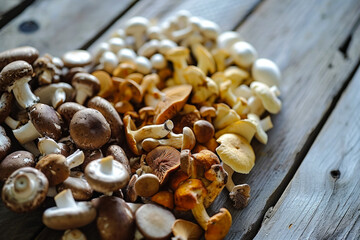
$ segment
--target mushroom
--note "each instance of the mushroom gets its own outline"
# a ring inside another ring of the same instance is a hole
[[[201,70],[206,76],[208,73],[214,73],[216,69],[215,62],[211,54],[203,45],[199,44],[197,44],[193,49],[193,54],[194,54],[197,61],[197,67],[201,69]]]
[[[211,53],[215,62],[217,72],[223,72],[226,68],[226,58],[230,57],[229,56],[229,52],[224,49],[220,48],[216,48],[212,50]]]
[[[129,161],[124,151],[120,146],[116,145],[111,145],[107,148],[106,155],[109,156],[109,155],[113,156],[114,160],[120,162],[125,168],[129,174],[130,176],[131,172],[131,169]]]
[[[226,32],[222,32],[217,38],[217,47],[220,49],[224,49],[228,51],[229,53],[231,50],[231,48],[235,43],[240,41],[241,39],[238,32],[232,31],[224,31]]]
[[[84,154],[85,158],[83,163],[81,164],[81,168],[82,172],[84,172],[86,167],[90,162],[104,157],[102,152],[101,149],[97,149],[93,150],[84,150]]]
[[[136,181],[134,186],[136,194],[139,196],[144,197],[150,197],[152,196],[159,191],[160,186],[160,182],[159,178],[155,175],[150,173],[144,173],[146,174],[142,174]]]
[[[158,51],[158,48],[160,43],[158,39],[153,39],[143,44],[137,51],[138,55],[143,56],[147,58],[149,58],[153,55]]]
[[[111,51],[115,53],[119,52],[118,51],[126,46],[126,44],[124,40],[125,39],[123,39],[119,37],[112,37],[106,42],[108,42],[110,51]]]
[[[1,70],[7,65],[12,62],[19,60],[22,60],[30,64],[31,64],[39,57],[39,53],[38,50],[32,47],[28,46],[24,46],[22,47],[21,47],[10,49],[0,53],[0,70]]]
[[[96,217],[96,210],[90,202],[75,202],[71,190],[67,189],[61,192],[54,197],[55,202],[57,206],[46,209],[43,214],[42,220],[45,225],[50,228],[56,230],[64,230],[74,228],[78,228],[86,225],[92,222]]]
[[[152,170],[154,174],[158,177],[160,181],[160,185],[163,185],[167,180],[170,174],[179,168],[180,164],[180,152],[175,149],[175,148],[168,146],[160,146],[158,147],[157,147],[147,154],[145,159],[147,164]]]
[[[201,117],[210,123],[212,123],[212,118],[216,117],[216,109],[214,107],[208,106],[201,106],[199,110]]]
[[[232,59],[238,66],[246,69],[250,67],[254,62],[257,58],[257,52],[253,46],[247,42],[243,41],[239,41],[239,42],[234,43],[231,48],[230,54]]]
[[[9,151],[11,146],[11,142],[10,138],[6,135],[5,129],[0,125],[0,161],[2,161]]]
[[[268,140],[268,137],[266,133],[262,127],[262,125],[260,123],[260,117],[255,114],[249,113],[247,116],[247,117],[249,120],[253,120],[256,124],[256,131],[255,136],[257,140],[263,144],[266,144]]]
[[[35,159],[33,154],[27,151],[16,151],[6,156],[0,163],[0,180],[1,182],[5,182],[8,177],[15,171],[23,167],[35,167]]]
[[[111,96],[114,90],[114,85],[111,77],[110,74],[105,71],[99,70],[92,72],[91,74],[97,78],[99,80],[100,84],[100,91],[98,92],[98,96],[106,98],[107,97]]]
[[[136,67],[135,63],[136,57],[137,56],[134,50],[129,48],[124,48],[119,51],[118,50],[117,57],[120,64],[124,63],[131,64],[129,65],[123,65],[126,66],[134,66],[133,71],[137,70],[136,69],[135,67]],[[113,76],[117,76],[119,75],[115,74],[115,70],[114,68]],[[119,77],[121,77],[120,75]]]
[[[57,111],[61,116],[65,123],[68,128],[69,125],[71,120],[76,112],[82,110],[86,108],[84,106],[74,102],[66,102],[62,104],[57,108]]]
[[[174,41],[173,41],[169,39],[162,39],[160,42],[159,49],[159,53],[165,56],[166,56],[167,52],[172,49],[178,46],[177,45]]]
[[[142,96],[141,87],[135,81],[128,79],[126,79],[126,80],[119,84],[119,94],[120,100],[125,101],[130,101],[130,100],[135,103],[140,103],[142,100]]]
[[[145,237],[146,239],[161,240],[168,239],[172,232],[172,226],[175,221],[175,218],[172,212],[161,207],[153,204],[145,204],[136,211],[135,215],[136,223],[137,227],[140,231]]]
[[[102,197],[92,200],[98,212],[98,216],[96,221],[97,228],[102,240],[110,240],[114,239],[123,240],[133,239],[135,231],[135,221],[134,216],[130,208],[124,200],[117,197],[109,196],[102,196]]]
[[[84,73],[80,72],[82,73],[76,73],[73,78],[72,81],[72,85],[76,90],[76,102],[82,105],[83,105],[87,98],[91,97],[99,92],[100,88],[100,83],[99,81],[95,76],[88,73]]]
[[[255,96],[257,96],[261,101],[264,107],[267,111],[271,113],[276,114],[281,110],[281,106],[282,106],[281,102],[277,97],[275,93],[265,84],[261,82],[255,81],[251,83],[250,87]]]
[[[189,49],[182,47],[175,47],[168,50],[165,55],[166,58],[173,63],[174,71],[174,80],[177,85],[182,84],[186,84],[186,80],[184,78],[183,74],[183,70],[188,66],[187,63],[187,59],[189,56]]]
[[[126,186],[129,181],[130,177],[127,171],[123,165],[117,161],[116,162],[112,156],[107,156],[107,157],[100,159],[92,161],[86,166],[85,171],[85,175],[86,179],[92,188],[96,191],[101,192],[107,195],[111,195],[113,191],[120,189]]]
[[[90,186],[86,180],[84,175],[82,172],[78,171],[73,171],[69,174],[71,175],[66,179],[61,184],[57,185],[57,192],[60,192],[66,189],[70,189],[75,200],[88,200],[92,197],[93,191]]]
[[[233,206],[237,209],[241,209],[247,206],[250,196],[250,185],[246,184],[235,185],[232,179],[232,176],[234,172],[234,170],[225,163],[223,163],[223,167],[228,174],[228,180],[226,184],[226,187],[229,192],[229,196],[230,198],[233,202]]]
[[[39,85],[51,84],[56,73],[56,66],[52,63],[51,58],[44,56],[43,57],[39,57],[33,64],[35,75],[38,80]]]
[[[203,234],[203,232],[202,228],[198,225],[192,222],[181,219],[177,219],[173,224],[172,228],[172,232],[174,236],[173,240],[196,240],[200,239]]]
[[[192,154],[192,158],[194,159],[196,173],[199,176],[204,176],[204,172],[206,175],[206,172],[210,170],[211,171],[212,166],[220,164],[220,161],[216,154],[209,150],[205,149],[204,149],[196,153]],[[216,169],[216,171],[221,171],[221,169]],[[216,178],[211,178],[213,179],[208,179],[212,181]]]
[[[2,194],[2,200],[6,207],[16,212],[27,212],[35,209],[42,204],[43,201],[45,200],[49,185],[46,176],[36,169],[31,167],[24,167],[18,169],[11,174],[6,181],[3,187]]]
[[[52,153],[58,154],[62,153],[62,148],[57,142],[52,139],[47,137],[43,137],[38,139],[38,144],[37,144],[39,152],[44,156]]]
[[[138,176],[137,174],[133,174],[129,181],[128,185],[126,187],[126,192],[125,197],[126,201],[133,203],[134,202],[137,200],[138,196],[135,190],[135,184],[138,178]]]
[[[71,169],[82,164],[84,160],[84,155],[81,150],[77,150],[72,154],[70,156],[66,157],[60,154],[49,154],[40,159],[36,164],[36,168],[45,174],[45,175],[49,181],[49,186],[54,186],[59,184],[69,177],[70,173],[70,169]]]
[[[253,77],[255,81],[261,82],[269,86],[269,87],[274,86],[272,85],[278,86],[281,80],[281,73],[277,65],[272,61],[268,59],[262,58],[256,60],[252,66],[251,72]]]
[[[98,110],[105,118],[108,123],[109,123],[111,130],[111,136],[113,140],[114,138],[117,142],[121,142],[123,135],[123,123],[119,115],[113,105],[105,99],[99,96],[96,96],[89,100],[87,104],[88,107],[91,108]]]
[[[226,133],[234,133],[239,135],[245,138],[247,142],[249,142],[250,143],[253,137],[257,131],[257,125],[255,121],[250,119],[245,119],[243,120],[239,120],[235,122],[232,123],[219,131],[218,130],[215,134],[215,138],[219,138],[221,136]]]
[[[197,142],[201,143],[205,143],[209,141],[214,135],[215,131],[214,126],[209,122],[205,120],[199,120],[195,122],[193,128],[196,139]]]
[[[76,229],[69,229],[65,231],[61,239],[62,240],[86,240],[86,237],[80,230]]]
[[[44,86],[37,88],[34,92],[35,95],[39,97],[40,101],[40,103],[45,103],[43,104],[51,105],[56,109],[65,102],[71,101],[72,100],[74,91],[71,85],[63,82],[59,82],[61,83],[55,83]]]
[[[106,72],[111,74],[118,65],[119,63],[118,56],[114,53],[108,50],[106,50],[102,55],[99,60],[101,68],[106,71]],[[119,51],[120,52],[122,49]]]
[[[227,209],[221,207],[220,212],[210,217],[207,213],[203,203],[204,197],[206,196],[207,192],[201,180],[197,179],[189,179],[179,186],[174,195],[175,204],[184,210],[191,210],[195,218],[199,224],[205,231],[205,239],[223,239],[226,235],[231,227],[232,221],[231,215]]]
[[[21,123],[21,122],[16,120],[9,116],[9,115],[11,111],[13,100],[13,96],[12,94],[7,92],[3,92],[1,95],[0,100],[0,123],[4,123],[10,127],[11,129],[15,129],[19,127]]]
[[[82,149],[92,150],[101,148],[103,145],[109,141],[111,134],[111,130],[110,126],[103,115],[99,111],[94,109],[87,108],[76,112],[71,120],[69,129],[71,137],[77,146]]]
[[[240,116],[232,109],[227,105],[223,103],[218,103],[220,104],[216,104],[216,116],[213,121],[213,125],[215,128],[215,130],[223,129],[232,123],[237,121],[240,120]]]
[[[133,17],[126,22],[125,27],[125,32],[127,36],[133,36],[135,41],[135,49],[139,49],[144,43],[144,39],[146,31],[149,25],[149,20],[143,17],[137,16],[138,17]]]
[[[163,123],[165,120],[173,118],[183,107],[185,104],[192,90],[192,86],[190,85],[186,84],[182,85],[166,88],[161,91],[165,94],[165,100],[163,101],[158,102],[158,103],[155,109],[156,114],[155,121],[156,124]]]
[[[205,172],[205,178],[211,181],[213,181],[206,187],[207,193],[203,201],[205,208],[207,208],[213,203],[217,196],[219,196],[221,192],[225,186],[228,180],[228,175],[227,173],[220,164],[213,164],[209,170]]]
[[[78,67],[83,67],[90,64],[92,59],[92,57],[90,53],[88,51],[84,50],[74,50],[66,52],[62,57],[62,61],[63,60],[65,66],[69,68]]]
[[[160,191],[151,197],[151,201],[158,204],[171,210],[174,208],[174,200],[173,193],[168,191]]]
[[[8,91],[8,92],[12,91],[17,101],[22,108],[28,108],[40,100],[32,92],[28,83],[32,78],[33,70],[32,66],[28,63],[19,59],[18,61],[12,62],[5,66],[0,73],[0,91]]]
[[[149,138],[149,137],[157,139],[158,138],[162,138],[166,136],[173,128],[173,122],[170,120],[165,121],[163,124],[153,125],[148,125],[136,130],[136,127],[129,114],[123,118],[124,122],[126,139],[129,147],[131,151],[135,154],[140,155],[141,153],[141,143],[145,138]]]
[[[222,161],[223,162],[231,167],[234,171],[245,174],[249,173],[254,165],[255,161],[255,155],[253,150],[251,146],[247,140],[243,137],[239,135],[232,133],[227,133],[220,136],[217,140],[220,145],[216,150],[217,153]]]
[[[39,137],[46,136],[56,140],[60,139],[62,132],[62,120],[59,114],[51,107],[45,104],[37,103],[32,106],[29,110],[28,114],[30,119],[25,125],[23,125],[17,129],[13,130],[14,135],[21,145],[22,144],[29,142]]]
[[[151,73],[152,67],[152,65],[149,59],[143,56],[138,56],[137,58],[136,56],[135,62],[137,71],[143,74],[147,74]]]

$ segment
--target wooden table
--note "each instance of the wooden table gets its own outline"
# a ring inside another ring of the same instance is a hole
[[[253,145],[257,157],[254,169],[248,175],[234,174],[235,183],[249,183],[252,189],[251,200],[247,208],[241,211],[235,210],[227,196],[228,192],[224,191],[211,208],[211,213],[224,206],[231,211],[234,223],[226,239],[360,239],[360,75],[360,0],[354,0],[220,0],[175,0],[171,1],[93,0],[82,1],[62,0],[4,0],[0,5],[0,51],[23,45],[35,46],[41,54],[48,53],[60,57],[65,51],[80,48],[90,50],[101,41],[107,38],[112,31],[122,26],[126,20],[133,16],[139,15],[160,21],[170,16],[180,9],[190,10],[193,15],[201,16],[217,22],[223,30],[236,30],[257,49],[260,56],[274,60],[282,70],[283,78],[281,85],[283,108],[280,114],[273,117],[274,127],[269,133],[269,143],[265,146],[254,141]],[[0,239],[57,239],[62,234],[45,228],[41,222],[41,210],[21,215],[10,212],[0,205]]]

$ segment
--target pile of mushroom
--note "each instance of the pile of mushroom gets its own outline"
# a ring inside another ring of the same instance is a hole
[[[101,239],[170,239],[199,239],[203,235],[208,239],[224,239],[230,229],[232,222],[231,213],[223,207],[214,216],[209,216],[207,210],[225,187],[236,209],[246,208],[250,197],[250,186],[245,183],[234,183],[231,176],[235,173],[249,174],[255,163],[255,154],[250,144],[254,136],[259,143],[266,144],[268,140],[267,131],[273,127],[270,114],[277,114],[281,109],[279,85],[281,78],[280,70],[272,60],[260,58],[252,45],[241,38],[237,32],[220,32],[219,26],[211,21],[191,15],[188,11],[182,10],[158,26],[144,17],[134,17],[128,20],[123,29],[116,30],[106,42],[100,43],[93,54],[83,50],[68,51],[60,58],[45,54],[39,57],[39,52],[31,47],[20,47],[0,53],[0,146],[0,180],[3,184],[2,199],[6,207],[17,212],[28,212],[40,207],[47,198],[54,198],[56,205],[44,211],[43,222],[49,228],[65,231],[62,239],[87,238],[81,231],[82,227],[95,221]],[[175,218],[191,212],[194,218],[190,221]]]

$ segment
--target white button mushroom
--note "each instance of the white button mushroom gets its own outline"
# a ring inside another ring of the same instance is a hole
[[[261,82],[266,84],[270,87],[274,85],[278,86],[281,80],[281,73],[277,65],[272,61],[268,59],[262,58],[255,60],[251,70],[252,74],[252,75],[255,81]]]
[[[134,50],[127,48],[122,48],[117,54],[118,59],[120,63],[124,62],[135,63],[136,57],[137,56]]]
[[[167,62],[165,58],[162,54],[156,53],[158,54],[154,54],[150,59],[151,65],[152,63],[153,68],[158,69],[162,69],[166,67],[167,66]]]
[[[149,20],[143,17],[137,16],[138,17],[134,17],[128,20],[125,25],[125,31],[126,35],[131,36],[133,36],[135,41],[135,49],[138,49],[143,45],[144,41],[144,37],[146,32],[149,25]]]
[[[226,31],[222,33],[217,37],[217,42],[218,48],[222,48],[228,51],[229,53],[231,50],[231,46],[232,48],[233,44],[241,40],[239,33],[232,31]]]
[[[99,61],[101,65],[102,65],[104,70],[109,73],[112,73],[115,68],[116,68],[119,63],[118,57],[113,52],[109,51],[105,51],[102,55]]]
[[[141,56],[138,56],[135,61],[137,71],[145,75],[150,73],[152,68],[152,65],[149,59],[145,57]]]
[[[168,39],[164,39],[160,41],[159,49],[159,53],[163,54],[164,56],[167,52],[167,51],[177,46],[177,44],[173,41]]]
[[[102,56],[106,51],[110,51],[110,47],[109,43],[105,42],[103,42],[97,45],[95,50],[94,51],[93,61],[96,63],[99,63],[99,61]]]
[[[235,43],[234,43],[231,49],[230,53],[231,57],[236,64],[240,67],[247,68],[251,66],[256,59],[257,57],[257,52],[254,47],[250,44],[244,41],[240,41]]]
[[[121,38],[113,37],[112,39],[111,37],[108,41],[109,47],[111,52],[116,53],[121,49],[125,47],[126,45],[125,41]]]

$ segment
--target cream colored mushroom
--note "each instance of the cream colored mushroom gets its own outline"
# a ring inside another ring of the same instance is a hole
[[[255,124],[253,120],[245,119],[243,120],[239,120],[235,122],[232,123],[226,127],[215,133],[215,138],[218,138],[223,135],[227,133],[235,133],[243,137],[249,142],[250,142],[257,131],[257,127],[256,122]]]
[[[192,50],[194,55],[197,60],[197,65],[203,72],[206,76],[207,75],[209,71],[211,74],[215,72],[216,69],[215,62],[212,56],[208,50],[203,46],[201,44],[197,44]]]
[[[254,80],[257,81],[267,84],[269,87],[274,85],[278,86],[281,80],[281,73],[277,65],[272,61],[268,59],[262,58],[255,60],[251,70]]]
[[[226,31],[222,33],[217,37],[217,44],[218,48],[221,48],[226,50],[229,52],[231,51],[231,47],[237,42],[241,40],[239,33],[232,31]]]
[[[250,67],[253,64],[257,57],[257,52],[253,46],[249,43],[244,41],[241,41],[234,43],[231,49],[230,53],[233,60],[238,66],[246,69]]]
[[[187,59],[189,56],[189,51],[187,48],[181,47],[176,47],[166,52],[166,58],[173,63],[174,69],[174,78],[175,84],[186,84],[186,80],[184,78],[183,73],[184,69],[188,66],[187,63]]]
[[[233,110],[227,105],[223,103],[218,103],[220,104],[216,104],[216,116],[213,121],[213,124],[216,130],[222,129],[234,122],[240,120],[240,116]]]
[[[108,42],[110,51],[111,51],[116,54],[119,51],[123,48],[125,48],[126,44],[124,40],[121,38],[117,37],[113,37],[108,40]]]
[[[256,114],[249,113],[247,116],[247,117],[249,120],[253,120],[256,125],[256,130],[257,128],[255,135],[256,139],[260,142],[267,145],[268,137],[266,133],[262,127],[259,116],[255,115]]]
[[[137,52],[139,54],[137,55],[143,56],[149,58],[157,52],[160,44],[160,41],[156,39],[154,39],[147,42],[139,48]]]
[[[261,101],[264,107],[267,111],[271,113],[276,114],[281,110],[281,106],[282,106],[281,102],[277,97],[273,91],[271,91],[269,87],[265,84],[264,83],[255,81],[251,83],[250,87],[252,91]]]

